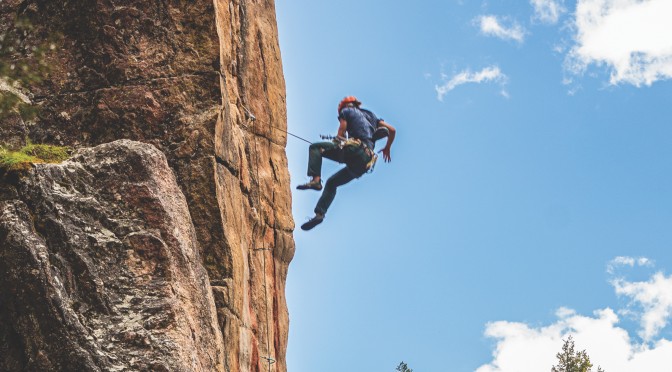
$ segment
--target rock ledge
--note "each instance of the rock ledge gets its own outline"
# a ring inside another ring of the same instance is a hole
[[[224,348],[209,280],[201,262],[196,234],[185,199],[163,154],[152,145],[126,140],[120,140],[92,148],[82,149],[64,164],[40,164],[19,179],[14,199],[0,201],[0,370],[96,370],[209,371],[224,370]]]

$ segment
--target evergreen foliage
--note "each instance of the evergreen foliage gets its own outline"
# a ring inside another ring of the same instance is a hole
[[[590,360],[589,356],[585,350],[578,352],[575,349],[574,341],[571,335],[563,342],[562,351],[556,354],[559,363],[551,368],[551,372],[592,372],[593,365]],[[604,372],[601,367],[598,366],[597,372]]]
[[[413,372],[413,370],[409,368],[407,364],[403,361],[397,366],[396,371],[401,372]]]
[[[54,40],[40,41],[35,36],[35,27],[25,18],[17,17],[8,29],[0,31],[0,120],[13,113],[19,113],[23,120],[29,120],[37,116],[37,110],[30,100],[27,88],[41,81],[48,73],[49,68],[46,57],[47,52],[55,48]],[[56,39],[52,37],[47,39]]]

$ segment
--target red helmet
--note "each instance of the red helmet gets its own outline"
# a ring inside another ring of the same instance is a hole
[[[347,96],[349,97],[346,97],[339,103],[338,108],[338,112],[340,115],[340,112],[347,104],[352,103],[358,106],[362,104],[361,103],[356,97],[352,96]]]

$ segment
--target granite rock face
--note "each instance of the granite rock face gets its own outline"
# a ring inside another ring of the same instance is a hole
[[[12,19],[18,15],[29,18],[35,27],[29,38],[46,40],[57,34],[54,51],[47,57],[52,68],[48,78],[31,88],[30,98],[41,107],[38,119],[10,132],[24,133],[35,143],[61,144],[77,148],[94,146],[124,139],[151,144],[164,153],[187,204],[200,260],[208,275],[221,338],[224,369],[230,371],[286,370],[285,359],[289,321],[284,291],[288,267],[294,253],[291,197],[285,149],[287,139],[285,93],[273,1],[239,0],[189,1],[71,0],[59,2],[43,0],[4,0],[0,5],[0,28],[11,27]],[[12,200],[13,192],[0,190],[1,199]],[[11,210],[25,210],[11,201]]]
[[[58,165],[38,165],[19,180],[16,186],[18,198],[0,202],[0,351],[0,370],[68,370],[89,371],[98,370],[207,371],[224,370],[224,348],[208,277],[201,263],[194,229],[185,200],[162,153],[150,145],[123,140],[89,149],[82,149],[70,160]]]

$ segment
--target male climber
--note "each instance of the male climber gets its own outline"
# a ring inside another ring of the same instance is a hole
[[[323,157],[347,165],[327,180],[320,198],[314,210],[315,216],[301,226],[302,230],[309,230],[321,223],[324,219],[327,211],[335,196],[337,187],[341,186],[363,175],[372,167],[375,162],[374,144],[378,137],[388,136],[386,146],[381,150],[386,163],[391,161],[390,149],[395,137],[396,132],[395,128],[378,117],[370,111],[361,108],[361,103],[356,97],[350,96],[343,99],[338,106],[338,113],[339,125],[337,138],[332,142],[323,142],[312,144],[309,150],[308,175],[312,179],[307,183],[296,187],[300,190],[312,189],[317,191],[322,190],[321,169]]]

